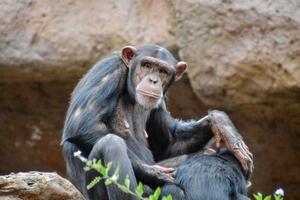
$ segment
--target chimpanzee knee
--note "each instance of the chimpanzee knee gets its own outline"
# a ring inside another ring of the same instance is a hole
[[[96,158],[97,159],[102,159],[102,161],[107,162],[113,161],[108,159],[114,158],[114,160],[115,160],[123,154],[127,154],[126,144],[122,138],[116,135],[112,134],[107,134],[107,135],[103,137],[95,144],[90,153],[89,158],[90,159]],[[111,155],[115,157],[108,156]]]
[[[112,134],[108,134],[99,140],[97,142],[90,153],[89,158],[90,160],[94,158],[97,159],[101,159],[102,163],[106,166],[110,162],[112,162],[112,167],[109,172],[109,176],[113,176],[112,175],[118,166],[120,170],[119,182],[124,184],[124,180],[127,175],[131,181],[131,190],[135,189],[137,185],[135,176],[133,171],[132,166],[127,154],[127,148],[125,143],[123,139],[116,135]],[[129,195],[125,194],[121,191],[113,184],[106,187],[101,181],[99,185],[98,183],[95,187],[88,191],[88,195],[90,199],[100,199],[98,198],[104,199],[105,195],[109,200],[120,199],[134,199]],[[96,176],[99,176],[94,169],[86,173],[87,183],[91,182]]]
[[[164,185],[161,190],[161,196],[166,196],[171,195],[173,200],[183,200],[187,199],[185,197],[184,190],[177,185],[173,184],[166,184],[168,185]]]

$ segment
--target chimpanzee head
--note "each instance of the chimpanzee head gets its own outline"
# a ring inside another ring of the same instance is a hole
[[[162,102],[163,98],[171,84],[176,80],[180,79],[187,67],[187,64],[184,62],[178,62],[172,55],[169,51],[159,46],[155,45],[144,45],[142,46],[136,46],[138,47],[128,46],[124,47],[121,52],[121,57],[126,66],[130,69],[127,78],[127,89],[131,98],[134,102],[139,104],[148,109],[156,108]]]

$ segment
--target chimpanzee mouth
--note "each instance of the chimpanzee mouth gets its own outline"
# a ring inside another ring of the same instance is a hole
[[[156,93],[149,92],[142,90],[138,90],[139,93],[144,96],[150,97],[156,99],[160,99],[161,97],[161,95]]]

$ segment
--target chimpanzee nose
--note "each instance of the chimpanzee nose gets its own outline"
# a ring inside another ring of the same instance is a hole
[[[156,84],[158,82],[158,78],[155,76],[150,76],[149,79],[150,83]]]

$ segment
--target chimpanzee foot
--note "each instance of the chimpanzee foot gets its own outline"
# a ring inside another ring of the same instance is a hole
[[[220,147],[220,144],[221,140],[223,141],[230,152],[232,152],[239,161],[247,178],[249,180],[253,171],[253,156],[246,144],[244,142],[241,136],[237,131],[233,124],[229,118],[224,112],[218,111],[210,111],[209,113],[209,117],[212,125],[211,129],[216,139],[216,147]]]

